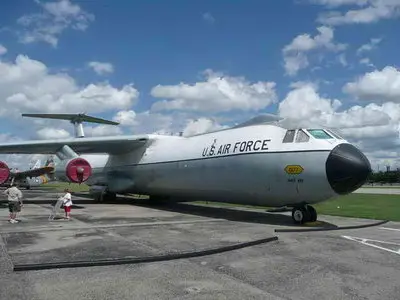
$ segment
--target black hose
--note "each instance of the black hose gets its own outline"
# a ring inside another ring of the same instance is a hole
[[[342,230],[351,229],[359,229],[369,227],[377,226],[389,222],[389,220],[385,220],[387,221],[380,221],[376,223],[369,224],[363,225],[348,226],[329,228],[314,228],[294,229],[276,229],[273,231],[278,232],[305,232],[324,231]]]
[[[155,262],[197,257],[221,253],[270,242],[278,240],[277,236],[261,239],[249,242],[241,243],[212,249],[179,253],[144,257],[110,259],[87,261],[60,262],[39,264],[17,264],[13,266],[13,271],[43,270],[46,269],[73,268],[81,267],[102,266],[112,265],[133,264]]]

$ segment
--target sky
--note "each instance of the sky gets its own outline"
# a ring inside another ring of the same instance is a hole
[[[85,135],[93,136],[152,133],[189,135],[232,126],[264,113],[268,113],[337,128],[346,139],[361,148],[369,158],[374,170],[399,167],[400,82],[399,57],[400,0],[307,0],[163,1],[110,1],[106,0],[86,1],[60,0],[50,1],[28,0],[0,1],[0,143],[37,139],[67,138],[74,135],[72,125],[65,121],[22,118],[21,113],[84,113],[120,122],[119,126],[85,124]],[[23,167],[32,156],[0,155],[12,167]]]

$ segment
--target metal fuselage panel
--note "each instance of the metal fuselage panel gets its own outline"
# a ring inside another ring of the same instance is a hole
[[[119,193],[138,193],[178,197],[188,201],[201,199],[211,201],[251,204],[270,206],[281,206],[305,202],[310,203],[321,202],[337,195],[333,192],[326,178],[325,162],[332,148],[345,140],[317,140],[311,137],[307,143],[282,143],[286,130],[279,127],[268,125],[261,125],[230,130],[190,137],[152,136],[153,141],[141,151],[137,150],[125,155],[107,156],[93,160],[91,155],[83,156],[93,165],[93,174],[87,183],[91,185],[107,185],[111,191]],[[300,166],[303,171],[297,174],[290,174],[284,169],[288,166]]]

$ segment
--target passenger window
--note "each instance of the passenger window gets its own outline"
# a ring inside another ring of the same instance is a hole
[[[331,139],[334,138],[325,131],[321,129],[309,129],[308,131],[314,138],[319,139]]]
[[[304,142],[308,142],[309,141],[309,137],[304,131],[300,129],[301,130],[298,130],[296,138],[296,143]]]
[[[296,130],[287,130],[286,134],[283,140],[283,143],[292,143],[294,141],[295,131]]]

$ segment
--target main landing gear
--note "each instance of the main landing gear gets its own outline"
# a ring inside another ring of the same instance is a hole
[[[317,219],[317,213],[315,209],[312,206],[308,205],[303,205],[305,206],[300,206],[292,208],[292,217],[293,221],[297,224],[302,224],[308,222],[315,222]]]
[[[96,196],[97,203],[98,202],[104,202],[102,201],[111,202],[116,201],[117,197],[116,193],[108,192],[109,191],[104,191]]]

